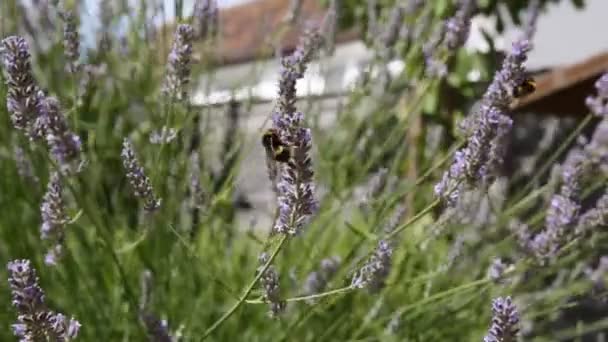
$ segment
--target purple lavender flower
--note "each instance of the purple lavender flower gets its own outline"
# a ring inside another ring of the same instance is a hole
[[[585,269],[585,274],[593,284],[595,292],[600,293],[605,291],[606,287],[605,277],[608,271],[608,256],[602,256],[599,261],[595,269],[589,268]]]
[[[279,280],[279,276],[275,268],[271,264],[265,271],[260,281],[264,290],[264,300],[269,303],[271,317],[276,317],[284,311],[286,306],[286,301],[282,300]],[[269,257],[266,253],[262,253],[259,258],[259,261],[262,266],[267,262]]]
[[[426,69],[427,74],[433,77],[444,77],[447,73],[447,67],[441,59],[441,54],[452,53],[466,42],[469,33],[471,18],[475,9],[475,1],[471,0],[460,0],[458,4],[458,8],[454,16],[448,19],[445,24],[433,32],[429,41],[424,44],[423,49],[423,53],[425,57]]]
[[[354,276],[351,282],[351,285],[358,288],[368,288],[369,291],[373,293],[377,292],[385,286],[385,281],[390,272],[391,266],[391,259],[393,251],[392,247],[388,241],[380,240],[377,247],[372,255],[366,263]]]
[[[538,18],[540,13],[541,6],[539,0],[531,0],[526,10],[526,19],[524,23],[524,38],[531,41],[536,31]]]
[[[174,35],[174,40],[171,51],[169,55],[165,80],[163,84],[162,91],[164,95],[183,101],[187,99],[188,93],[187,87],[190,81],[191,66],[192,48],[192,43],[194,32],[192,26],[185,24],[179,24]]]
[[[545,229],[534,237],[530,244],[531,251],[542,261],[547,258],[554,257],[560,248],[572,238],[579,221],[581,181],[586,171],[587,163],[586,157],[581,150],[576,149],[571,152],[566,159],[562,167],[562,182],[559,193],[553,195],[547,212],[545,224]]]
[[[123,146],[121,154],[123,165],[126,171],[126,175],[135,196],[144,200],[144,210],[151,212],[157,210],[160,206],[161,200],[157,198],[155,194],[149,179],[145,174],[144,170],[137,159],[131,143],[126,137],[123,142]]]
[[[608,226],[608,192],[605,192],[598,200],[594,208],[589,209],[585,213],[581,215],[576,227],[576,233],[580,235],[598,228]]]
[[[511,129],[512,121],[505,113],[509,110],[508,106],[512,102],[514,89],[525,78],[525,71],[523,64],[526,60],[530,46],[527,41],[514,42],[512,52],[505,58],[501,70],[496,73],[494,78],[483,97],[480,105],[461,125],[468,138],[467,146],[455,153],[453,164],[444,174],[441,180],[435,187],[435,194],[449,206],[454,206],[462,191],[482,183],[486,183],[490,180],[502,162],[504,151],[504,141]]]
[[[483,100],[484,104],[488,105],[492,105],[502,110],[507,110],[514,97],[514,90],[527,76],[524,64],[527,59],[527,55],[531,48],[531,43],[527,40],[520,40],[513,43],[511,51],[504,60],[500,71],[496,73],[492,82],[484,95]]]
[[[319,293],[324,290],[331,279],[335,274],[337,272],[341,262],[339,257],[334,256],[334,257],[324,259],[321,261],[319,270],[314,271],[309,274],[306,279],[303,287],[305,295],[310,295]],[[314,303],[314,301],[310,301],[309,303]]]
[[[599,168],[604,172],[608,171],[608,120],[604,119],[597,125],[589,143],[584,147],[584,151],[590,160],[591,165]]]
[[[307,33],[300,45],[292,55],[282,59],[279,83],[279,97],[277,107],[273,115],[273,127],[278,133],[282,141],[289,146],[292,152],[291,160],[278,166],[278,181],[276,185],[278,208],[278,216],[274,226],[274,231],[287,234],[296,234],[300,232],[310,217],[316,212],[318,204],[315,198],[313,178],[314,174],[310,152],[312,145],[312,138],[310,129],[303,127],[303,114],[295,108],[296,94],[296,81],[304,76],[307,65],[311,60],[323,41],[322,36],[316,31]],[[273,169],[269,166],[269,174],[273,176]]]
[[[66,210],[62,195],[61,176],[56,172],[51,174],[46,194],[44,195],[40,210],[42,222],[41,229],[41,238],[44,240],[49,240],[56,245],[47,254],[46,263],[50,265],[55,265],[59,258],[61,257],[62,247],[65,237],[65,226],[69,220]]]
[[[503,279],[505,272],[509,266],[509,265],[504,262],[503,261],[503,260],[499,258],[495,258],[492,262],[488,270],[488,277],[493,281],[497,283],[498,283]]]
[[[509,222],[509,230],[516,236],[519,246],[526,252],[530,252],[533,250],[530,244],[531,244],[533,235],[528,225],[516,219],[514,219]]]
[[[6,83],[8,87],[7,102],[7,109],[11,116],[11,120],[13,125],[16,129],[24,131],[27,136],[33,137],[30,132],[37,116],[39,103],[44,96],[39,89],[33,76],[30,59],[29,46],[24,38],[17,36],[11,36],[1,41],[4,50],[3,59],[3,64],[7,75],[7,79]]]
[[[219,12],[216,0],[197,0],[194,6],[193,13],[193,21],[194,33],[193,37],[197,39],[204,39],[214,35],[218,31]]]
[[[72,11],[65,11],[61,16],[64,22],[64,38],[63,42],[64,48],[64,53],[67,61],[66,70],[71,73],[74,73],[78,71],[79,67],[78,61],[79,57],[79,32],[78,34],[76,19]]]
[[[139,305],[139,316],[151,341],[162,342],[169,342],[173,341],[169,332],[168,321],[159,319],[156,315],[151,312],[149,305],[151,300],[153,283],[152,274],[149,270],[144,270],[141,275],[141,297]]]
[[[383,226],[383,230],[385,234],[389,234],[396,229],[403,220],[404,219],[407,212],[407,209],[405,205],[399,205],[393,212],[392,214],[387,221],[384,227]]]
[[[8,263],[9,280],[9,285],[12,295],[12,304],[18,311],[17,323],[12,325],[14,334],[23,342],[32,341],[68,341],[76,338],[80,328],[80,323],[73,318],[69,319],[61,313],[55,313],[47,308],[44,302],[44,293],[38,284],[38,278],[34,269],[32,268],[29,260],[15,260]]]
[[[597,91],[597,95],[587,97],[586,104],[594,115],[604,118],[608,116],[608,72],[599,78],[595,83],[595,87]]]
[[[484,342],[516,342],[519,329],[518,327],[520,318],[517,310],[510,297],[498,297],[492,301],[492,313],[493,311],[492,323],[487,334],[484,338]]]
[[[459,7],[454,16],[448,19],[445,24],[445,43],[448,49],[454,50],[463,45],[468,37],[470,26],[471,17],[475,8],[475,1],[471,0],[460,0]]]
[[[19,176],[25,180],[29,181],[34,184],[36,184],[40,182],[39,178],[35,175],[34,168],[31,161],[26,154],[23,148],[15,143],[13,152],[16,165]]]
[[[159,342],[172,342],[173,340],[169,333],[169,329],[167,321],[159,319],[158,317],[150,313],[146,312],[140,315],[143,323],[150,338],[150,341]]]
[[[50,150],[50,153],[60,166],[62,170],[66,172],[74,168],[73,162],[77,160],[81,151],[81,142],[80,137],[71,131],[68,126],[67,120],[61,112],[59,101],[53,97],[46,97],[39,102],[38,109],[39,115],[34,124],[35,135],[44,137]]]

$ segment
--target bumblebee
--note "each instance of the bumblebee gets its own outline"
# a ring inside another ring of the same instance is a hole
[[[536,90],[536,83],[533,78],[529,77],[527,77],[519,84],[513,89],[513,95],[515,98],[519,98],[524,97],[531,94],[532,93]]]
[[[264,147],[269,158],[275,161],[280,162],[287,163],[291,158],[291,151],[290,147],[281,140],[276,130],[271,128],[264,133],[262,137],[262,144]]]

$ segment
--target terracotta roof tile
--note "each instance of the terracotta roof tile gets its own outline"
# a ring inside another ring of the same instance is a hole
[[[212,54],[218,63],[223,65],[249,62],[256,59],[272,57],[279,47],[282,54],[292,51],[296,46],[302,33],[309,27],[318,27],[324,17],[326,9],[321,6],[318,0],[303,0],[301,10],[295,25],[287,24],[283,21],[289,10],[289,0],[256,0],[245,4],[231,7],[220,10],[219,17],[220,24],[218,41]],[[358,39],[360,34],[357,28],[338,32],[335,43],[341,43]],[[170,46],[175,24],[170,24],[163,27],[167,40],[165,44]],[[195,56],[203,50],[202,42],[194,43]],[[163,50],[159,48],[159,53],[168,50],[169,46]],[[162,59],[167,58],[160,55]]]

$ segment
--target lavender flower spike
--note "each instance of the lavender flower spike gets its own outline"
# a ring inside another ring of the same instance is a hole
[[[51,154],[61,167],[63,171],[70,171],[73,167],[72,162],[77,160],[81,151],[81,141],[79,136],[70,131],[66,118],[61,112],[59,101],[53,97],[46,97],[39,102],[38,110],[39,116],[34,124],[35,135],[44,137],[50,150]]]
[[[455,15],[447,20],[445,24],[445,44],[448,49],[453,50],[458,48],[463,45],[468,37],[470,27],[470,23],[475,7],[475,1],[471,0],[461,0],[459,7]]]
[[[197,39],[204,39],[215,34],[218,29],[218,24],[219,14],[217,0],[197,0],[194,6],[193,13],[194,37]]]
[[[34,269],[32,268],[29,260],[15,260],[8,263],[9,280],[9,285],[12,295],[12,304],[18,311],[17,323],[12,325],[14,334],[18,337],[20,342],[37,341],[69,341],[75,339],[79,333],[80,323],[73,318],[68,319],[65,315],[51,311],[46,306],[44,302],[44,293],[38,284],[38,278]]]
[[[527,76],[523,64],[527,58],[527,54],[531,47],[527,40],[514,42],[511,53],[505,58],[501,70],[496,73],[492,82],[485,93],[477,110],[464,120],[461,126],[468,138],[467,145],[455,153],[454,162],[444,174],[441,181],[435,186],[435,194],[450,206],[455,204],[462,191],[490,181],[498,168],[501,164],[504,153],[505,139],[510,131],[512,124],[511,118],[505,114],[514,98],[514,90],[523,80]]]
[[[469,33],[471,18],[475,9],[475,1],[471,0],[460,0],[458,3],[458,8],[454,16],[448,19],[443,26],[439,27],[432,35],[428,42],[423,45],[423,53],[425,57],[426,69],[427,74],[432,77],[444,77],[447,73],[447,67],[442,59],[442,54],[448,54],[452,53],[466,42]]]
[[[164,95],[183,101],[187,99],[188,93],[187,87],[190,81],[192,48],[192,43],[194,32],[192,26],[185,24],[179,24],[174,35],[174,40],[171,51],[168,57],[168,62],[167,66],[166,77],[162,87],[162,91]]]
[[[144,170],[137,159],[131,142],[125,138],[123,142],[123,146],[121,154],[123,165],[126,171],[126,175],[128,180],[131,185],[134,195],[144,200],[144,210],[151,212],[157,210],[160,206],[161,200],[156,197],[149,179],[145,174]]]
[[[310,295],[322,292],[325,288],[331,279],[335,274],[337,272],[341,262],[339,257],[335,256],[334,257],[323,259],[321,262],[319,270],[311,272],[307,277],[303,287],[305,295]],[[309,301],[310,304],[314,303],[314,301]]]
[[[269,303],[270,309],[270,313],[271,317],[275,317],[279,315],[284,311],[286,306],[286,302],[281,299],[281,294],[278,273],[272,265],[266,269],[260,281],[264,289],[264,299]],[[266,263],[268,259],[268,255],[266,253],[262,253],[259,258],[259,261],[262,266]]]
[[[531,40],[536,32],[537,27],[537,23],[541,8],[541,4],[539,0],[531,0],[526,10],[526,18],[524,24],[524,38],[530,40]]]
[[[282,59],[279,83],[279,99],[273,115],[273,126],[283,142],[290,146],[292,153],[290,162],[279,164],[277,188],[278,216],[274,226],[274,232],[296,235],[300,233],[310,217],[316,212],[318,204],[315,198],[313,181],[314,175],[310,153],[312,145],[311,129],[303,127],[304,115],[295,108],[296,94],[296,81],[304,76],[307,65],[312,59],[323,42],[323,38],[318,31],[312,31],[305,36],[300,45],[292,55]],[[272,177],[272,168],[268,167]]]
[[[386,278],[388,277],[391,267],[392,247],[387,241],[381,240],[373,254],[367,262],[355,275],[352,280],[351,285],[358,288],[368,288],[372,292],[376,292],[380,290],[384,287]]]
[[[519,322],[519,314],[510,297],[499,297],[494,299],[492,305],[492,313],[493,311],[492,323],[487,334],[484,338],[483,342],[513,342],[517,341],[517,337],[519,330],[518,326]]]
[[[47,254],[45,258],[46,263],[50,265],[55,265],[58,259],[61,257],[62,247],[65,237],[65,226],[69,219],[62,196],[62,188],[60,175],[55,171],[51,176],[48,185],[47,191],[43,198],[40,211],[42,220],[41,231],[41,238],[44,240],[50,240],[56,245]]]
[[[11,116],[11,120],[13,125],[16,129],[24,131],[28,136],[32,137],[30,131],[37,115],[37,111],[38,105],[44,95],[39,89],[33,76],[30,59],[29,46],[24,38],[17,36],[11,36],[1,41],[1,46],[4,51],[2,61],[7,75],[7,79],[6,83],[8,87],[7,102],[7,109]]]
[[[595,207],[588,210],[579,218],[576,228],[576,233],[580,235],[598,228],[608,225],[608,192],[605,192],[598,200]]]
[[[36,184],[40,181],[35,173],[34,168],[32,162],[26,154],[25,150],[16,143],[14,143],[14,147],[13,151],[14,159],[17,169],[19,176],[25,180],[31,183]]]
[[[79,41],[79,34],[77,28],[77,24],[76,19],[72,11],[66,11],[61,15],[64,22],[65,22],[64,29],[64,39],[63,43],[64,47],[64,54],[67,61],[66,70],[71,73],[74,73],[78,71],[79,67],[78,61],[79,57],[79,50],[80,46]]]
[[[545,229],[534,237],[530,243],[531,251],[542,261],[547,258],[554,257],[560,248],[569,241],[575,231],[575,227],[579,221],[581,182],[587,170],[586,156],[579,149],[575,149],[568,156],[562,167],[562,184],[559,192],[553,195],[550,202],[550,206],[547,211],[545,223]]]
[[[590,96],[586,99],[586,103],[589,108],[594,115],[605,118],[608,117],[608,73],[606,73],[597,80],[595,84],[595,87],[597,91],[597,96]]]
[[[152,273],[146,269],[141,275],[141,297],[139,305],[139,315],[141,322],[142,322],[151,341],[160,342],[172,342],[173,340],[169,332],[168,324],[166,320],[162,320],[153,313],[149,307],[151,301],[153,284]]]

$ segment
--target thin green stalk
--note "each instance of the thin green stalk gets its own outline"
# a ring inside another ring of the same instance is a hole
[[[425,298],[421,300],[405,306],[399,310],[400,314],[402,315],[407,311],[427,304],[432,302],[452,295],[460,292],[469,290],[476,287],[489,283],[491,280],[487,278],[483,278],[475,281],[452,288],[442,292],[437,293],[431,296]]]
[[[387,234],[385,238],[390,239],[411,225],[416,222],[427,214],[435,208],[441,203],[441,199],[437,199],[434,201],[421,211],[402,225],[398,227],[388,234]]]
[[[233,315],[240,306],[244,304],[247,298],[253,290],[256,285],[261,278],[282,249],[286,242],[288,237],[287,235],[283,235],[279,241],[277,246],[267,261],[258,272],[257,274],[247,287],[244,292],[236,303],[223,315],[207,329],[201,338],[201,340],[205,340],[208,337],[224,323],[228,319]]]
[[[174,234],[185,249],[187,253],[202,263],[202,260],[198,253],[194,251],[188,243],[177,231],[173,225],[169,224],[170,231]],[[210,273],[206,275],[208,276],[215,282],[221,286],[224,291],[228,293],[236,299],[238,300],[239,298],[236,292],[230,286],[220,279],[214,276],[214,275]]]
[[[351,291],[356,288],[350,285],[345,287],[332,290],[316,294],[304,296],[299,296],[285,299],[286,302],[292,302],[305,301],[312,300],[329,296],[345,293]],[[258,299],[256,300],[246,300],[245,302],[248,304],[264,304],[268,302]]]

